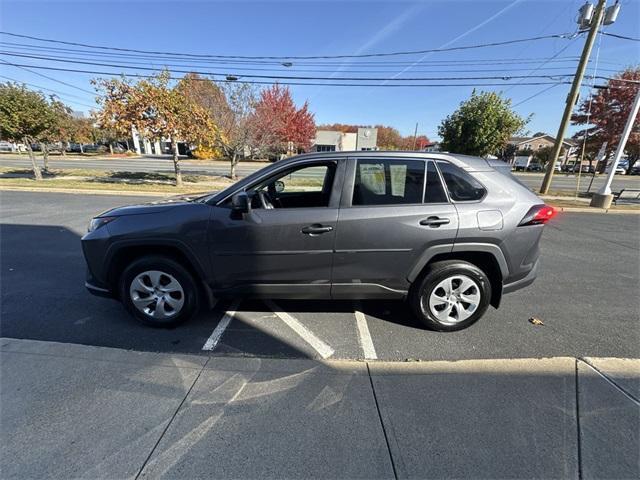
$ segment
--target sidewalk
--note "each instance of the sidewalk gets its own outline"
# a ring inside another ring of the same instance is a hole
[[[638,478],[640,474],[640,360],[558,358],[445,362],[388,363],[335,362],[194,356],[136,352],[117,349],[2,338],[1,346],[0,409],[2,478],[204,478],[481,478]]]

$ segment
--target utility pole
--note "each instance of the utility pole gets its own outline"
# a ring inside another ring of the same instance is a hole
[[[564,138],[571,116],[574,107],[577,102],[582,81],[590,56],[595,39],[603,19],[607,0],[599,0],[590,23],[590,28],[570,91],[566,101],[565,109],[563,115],[556,137],[551,157],[551,161],[547,164],[545,176],[540,191],[541,194],[546,194],[550,187],[555,168],[563,143]]]
[[[417,121],[416,123],[414,132],[413,145],[412,150],[415,150],[416,146],[417,135],[418,123]]]
[[[610,187],[616,170],[630,134],[636,117],[640,108],[640,87],[634,101],[632,108],[616,150],[605,184],[602,187],[593,197],[590,205],[594,207],[605,208],[609,208],[613,198],[612,192]]]

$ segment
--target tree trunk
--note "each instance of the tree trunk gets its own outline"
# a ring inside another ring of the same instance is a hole
[[[80,153],[83,154],[84,154],[83,145],[81,142],[79,145],[80,149]]]
[[[181,188],[182,184],[182,179],[180,167],[179,163],[178,148],[177,142],[173,141],[172,140],[173,158],[174,166],[176,181],[176,186]]]
[[[237,157],[237,153],[234,151],[233,155],[232,153],[231,163],[230,178],[234,180],[237,178],[236,173],[236,167],[238,162]]]
[[[109,144],[110,154],[113,155],[114,153],[113,149],[113,145],[111,141]]]
[[[49,154],[48,145],[43,143],[40,143],[43,155],[44,172],[49,172]]]
[[[66,150],[68,147],[68,142],[63,141],[62,143],[61,141],[61,155],[64,157],[66,157]]]
[[[129,140],[127,139],[124,141],[126,142],[127,152],[131,151],[130,150],[130,147]]]
[[[32,166],[35,180],[38,181],[42,180],[42,175],[39,167],[36,163],[35,155],[34,155],[30,142],[28,142],[26,138],[24,140],[26,147],[28,151]]]

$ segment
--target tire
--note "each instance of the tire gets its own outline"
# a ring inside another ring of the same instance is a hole
[[[129,313],[144,324],[155,327],[173,327],[193,317],[199,309],[199,292],[195,279],[187,269],[171,258],[159,256],[148,256],[136,260],[126,267],[120,276],[119,287],[120,299]]]
[[[471,263],[459,260],[450,260],[433,263],[428,268],[415,284],[410,293],[409,300],[412,309],[417,317],[427,328],[438,331],[457,331],[466,328],[474,323],[483,316],[489,305],[491,297],[491,285],[489,279],[483,271]]]

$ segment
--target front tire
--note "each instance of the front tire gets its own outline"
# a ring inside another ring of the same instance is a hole
[[[179,324],[191,318],[198,311],[199,301],[199,294],[196,282],[191,274],[179,263],[170,258],[159,256],[147,256],[134,261],[125,269],[120,277],[119,288],[121,301],[130,314],[140,321],[148,325],[156,327],[171,327]]]
[[[489,279],[483,271],[471,263],[459,260],[449,260],[432,264],[416,284],[410,294],[409,301],[415,314],[420,321],[430,329],[440,331],[456,331],[466,328],[481,318],[489,306],[491,295],[491,285]]]

